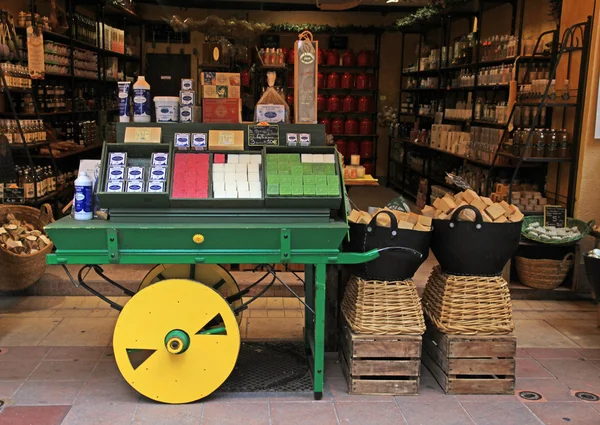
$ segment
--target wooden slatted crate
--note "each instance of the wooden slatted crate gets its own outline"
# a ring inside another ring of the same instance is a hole
[[[423,362],[447,394],[513,394],[515,387],[515,369],[516,337],[509,335],[480,336],[450,335],[443,334],[428,322],[427,330],[423,338]]]
[[[348,325],[344,322],[340,340],[339,356],[343,372],[347,381],[350,394],[418,395],[421,356],[422,336],[361,335],[353,333]]]

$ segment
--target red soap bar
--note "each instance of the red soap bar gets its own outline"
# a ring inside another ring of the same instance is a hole
[[[208,198],[209,168],[209,154],[184,153],[176,153],[174,162],[172,198],[195,199],[203,199]]]
[[[219,164],[223,164],[226,162],[225,159],[225,154],[214,154],[213,159],[213,163]]]

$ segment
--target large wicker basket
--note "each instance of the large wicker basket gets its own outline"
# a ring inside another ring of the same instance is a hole
[[[8,251],[0,247],[0,291],[17,291],[22,290],[30,286],[38,280],[43,274],[46,268],[46,255],[53,249],[53,244],[49,244],[37,253],[29,255],[18,255]],[[38,230],[43,230],[44,226],[54,221],[51,207],[47,204],[43,204],[40,210],[32,207],[22,206],[0,205],[0,223],[4,222],[8,214],[13,214],[16,219],[25,221],[31,224]]]
[[[568,253],[562,260],[542,259],[532,259],[516,256],[516,268],[521,283],[532,288],[550,290],[554,289],[561,285],[565,279],[573,264],[574,253]]]

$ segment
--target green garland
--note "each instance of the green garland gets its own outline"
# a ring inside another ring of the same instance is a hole
[[[447,12],[450,7],[466,3],[470,0],[432,0],[428,5],[421,8],[412,14],[397,20],[394,26],[397,30],[408,28],[414,25],[427,22],[441,16]]]
[[[355,25],[333,26],[326,24],[320,25],[307,23],[297,24],[284,23],[280,24],[271,24],[269,30],[275,32],[289,32],[298,33],[307,30],[313,33],[345,33],[349,32],[356,33],[371,33],[381,31],[385,31],[389,29],[394,29],[391,27],[386,27],[370,25],[368,26]]]

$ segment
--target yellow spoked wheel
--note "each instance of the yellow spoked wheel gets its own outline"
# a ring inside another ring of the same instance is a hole
[[[164,264],[156,266],[149,271],[142,281],[138,289],[138,292],[152,284],[167,279],[187,279],[202,283],[214,289],[226,298],[239,293],[240,289],[237,283],[231,274],[221,266],[217,264],[197,264],[193,265],[183,264]],[[242,305],[242,299],[231,302],[232,309],[234,309]],[[237,317],[238,323],[241,323],[242,317],[242,312],[238,312]]]
[[[211,394],[229,377],[236,363],[240,346],[240,334],[235,315],[226,300],[214,289],[190,280],[172,279],[156,283],[139,292],[125,305],[118,318],[114,332],[113,343],[116,363],[124,379],[138,392],[149,398],[160,402],[174,404],[193,402]]]

